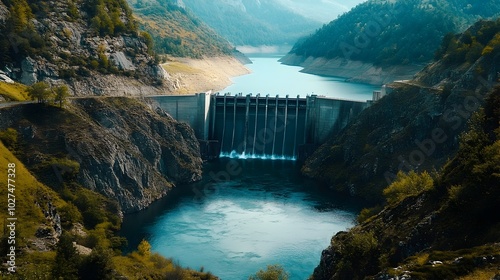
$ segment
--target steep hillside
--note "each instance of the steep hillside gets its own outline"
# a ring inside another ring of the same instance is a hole
[[[51,163],[58,169],[49,170],[53,173],[57,170],[62,171],[61,175],[67,185],[63,189],[56,184],[43,184],[37,178],[41,173],[35,172],[37,177],[17,157],[11,150],[18,151],[22,142],[13,128],[0,131],[0,165],[4,167],[0,171],[0,176],[5,179],[0,182],[0,195],[7,200],[8,194],[15,199],[14,212],[7,212],[8,203],[2,203],[0,217],[4,222],[8,218],[17,218],[15,226],[2,231],[0,246],[1,259],[4,266],[0,274],[0,279],[41,279],[45,280],[58,279],[136,279],[137,274],[148,279],[174,279],[218,279],[213,275],[182,268],[169,259],[164,258],[155,253],[150,252],[150,245],[146,242],[142,242],[137,251],[123,257],[120,250],[125,241],[116,234],[121,221],[116,210],[116,202],[79,186],[73,181],[71,171],[62,167],[78,167],[69,160],[59,160]],[[16,273],[10,273],[9,269],[13,269]],[[8,183],[7,178],[12,179]]]
[[[387,190],[389,205],[376,215],[360,217],[364,222],[346,232],[340,232],[332,239],[331,244],[322,254],[321,262],[310,279],[318,280],[345,279],[498,279],[500,272],[498,268],[500,261],[500,217],[497,213],[500,202],[500,112],[500,90],[498,86],[489,93],[483,110],[476,114],[469,123],[469,129],[460,136],[460,147],[457,153],[433,179],[426,173],[408,176],[402,175]],[[418,190],[420,182],[425,176],[430,183],[426,190]]]
[[[389,80],[409,78],[421,69],[422,65],[432,60],[442,38],[449,32],[462,32],[471,24],[479,19],[486,18],[494,18],[499,15],[500,1],[496,0],[484,3],[468,0],[458,0],[454,1],[434,0],[422,2],[417,0],[403,1],[392,1],[372,0],[357,6],[349,12],[326,25],[311,36],[296,43],[288,56],[283,59],[284,63],[305,66],[304,72],[342,76],[370,82],[374,84],[388,82],[385,76],[389,76]],[[353,70],[346,73],[346,68]],[[394,66],[402,67],[394,70]]]
[[[43,1],[5,0],[0,2],[0,35],[0,67],[12,78],[25,84],[32,84],[43,79],[55,84],[62,83],[68,84],[75,95],[99,95],[106,94],[119,95],[128,94],[159,93],[169,87],[165,72],[156,63],[148,46],[147,37],[138,36],[137,25],[132,16],[132,11],[124,0],[66,1]]]
[[[498,39],[500,35],[500,22],[480,22],[469,29],[464,35],[453,36],[453,40],[442,41],[447,50],[442,59],[428,66],[417,75],[417,79],[404,83],[395,83],[389,86],[394,91],[383,98],[361,113],[359,117],[349,125],[339,134],[318,149],[306,162],[302,170],[305,175],[321,180],[325,185],[373,200],[380,200],[382,191],[395,177],[398,171],[418,170],[419,171],[439,169],[458,149],[458,136],[465,129],[465,125],[470,116],[483,102],[485,93],[497,82],[500,62],[500,45]],[[470,44],[464,44],[471,38],[465,34],[470,34],[482,47],[479,52]]]
[[[230,41],[233,45],[249,45],[253,46],[266,45],[292,45],[299,37],[307,35],[320,26],[318,22],[305,18],[300,15],[295,13],[288,8],[275,1],[269,0],[262,0],[258,1],[254,0],[208,1],[182,0],[183,3],[205,22],[219,33]]]
[[[2,109],[0,113],[0,130],[15,128],[19,134],[19,157],[28,168],[40,174],[39,179],[48,185],[60,188],[69,187],[60,175],[52,171],[54,164],[63,166],[63,174],[69,169],[75,169],[68,162],[76,162],[78,168],[70,178],[86,188],[97,192],[117,202],[121,211],[126,212],[138,211],[146,207],[152,202],[165,195],[174,185],[187,183],[200,179],[202,162],[200,158],[198,143],[191,128],[184,124],[180,124],[162,112],[155,112],[134,100],[123,98],[101,98],[97,99],[80,99],[74,100],[70,110],[63,110],[41,104],[31,104]]]
[[[154,50],[159,54],[167,54],[179,57],[188,57],[199,58],[206,56],[228,55],[232,53],[233,48],[225,39],[221,37],[191,13],[185,9],[183,5],[179,5],[178,1],[170,0],[128,0],[137,17],[140,29],[148,32],[152,37],[154,44]]]

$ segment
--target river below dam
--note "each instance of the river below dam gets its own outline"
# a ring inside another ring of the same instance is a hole
[[[307,279],[319,263],[322,250],[328,246],[333,235],[354,225],[356,216],[362,207],[362,202],[350,197],[318,186],[315,182],[300,176],[300,163],[294,160],[244,159],[221,158],[205,164],[203,172],[203,180],[194,184],[176,187],[166,198],[154,203],[147,210],[125,216],[121,232],[129,241],[128,250],[134,250],[143,238],[151,243],[152,250],[176,261],[182,266],[209,271],[225,280],[247,279],[251,275],[271,264],[279,264],[288,272],[292,280]],[[256,93],[285,96],[304,96],[314,94],[343,99],[362,101],[370,99],[376,87],[364,84],[348,83],[339,78],[317,76],[298,72],[300,67],[286,66],[278,63],[279,55],[250,57],[254,63],[247,66],[252,70],[251,74],[235,78],[233,84],[222,92],[239,93]]]

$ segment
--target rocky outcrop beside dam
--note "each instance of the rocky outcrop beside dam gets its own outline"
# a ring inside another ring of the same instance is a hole
[[[162,111],[155,111],[134,99],[122,98],[87,98],[74,100],[69,109],[63,110],[41,104],[27,104],[0,110],[1,130],[11,127],[17,128],[20,138],[22,159],[26,165],[36,169],[51,162],[64,162],[68,160],[78,163],[79,167],[76,180],[81,185],[117,201],[123,213],[138,211],[145,208],[154,201],[166,195],[171,188],[201,179],[202,162],[199,152],[199,145],[192,129],[185,124],[176,121]],[[65,170],[56,165],[62,176],[49,175],[41,180],[57,182],[48,184],[58,186],[57,179],[65,180]]]

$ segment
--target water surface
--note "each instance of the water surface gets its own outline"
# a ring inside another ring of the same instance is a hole
[[[353,226],[356,213],[361,209],[361,204],[352,198],[319,188],[317,184],[300,177],[300,163],[293,160],[281,160],[271,157],[267,160],[255,159],[222,158],[206,165],[202,181],[191,185],[178,187],[165,198],[143,211],[125,217],[122,229],[123,234],[129,241],[130,249],[134,249],[142,239],[149,240],[154,251],[178,261],[183,266],[210,271],[224,280],[248,279],[250,275],[270,264],[281,264],[289,273],[292,280],[307,279],[319,263],[321,252],[329,245],[331,237],[337,232]],[[373,90],[378,88],[367,84],[349,83],[340,78],[318,76],[299,72],[301,68],[278,63],[279,55],[251,56],[253,64],[248,65],[253,73],[233,79],[234,84],[221,92],[280,95],[303,96],[315,94],[344,99],[362,101],[371,99]]]
[[[233,78],[233,84],[221,91],[221,93],[229,92],[233,94],[240,93],[247,94],[251,93],[256,94],[275,96],[275,95],[295,97],[299,95],[303,97],[314,94],[334,98],[358,101],[372,100],[373,90],[379,90],[380,87],[367,84],[346,82],[344,78],[322,76],[299,72],[303,67],[283,65],[278,61],[283,55],[270,55],[254,55],[249,57],[253,63],[246,65],[253,73]]]
[[[329,244],[331,237],[337,232],[352,226],[357,212],[361,209],[360,203],[342,195],[319,189],[315,183],[300,177],[297,163],[292,161],[276,161],[251,159],[239,160],[225,158],[207,165],[204,171],[205,177],[202,182],[180,188],[164,199],[154,204],[148,209],[125,218],[122,231],[134,248],[143,237],[151,243],[153,250],[167,257],[172,257],[182,265],[197,269],[203,267],[223,279],[235,280],[244,279],[269,264],[280,264],[290,273],[291,279],[307,279],[319,262],[321,253]]]

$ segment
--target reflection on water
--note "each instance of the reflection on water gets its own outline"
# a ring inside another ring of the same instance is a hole
[[[194,184],[177,188],[166,198],[154,204],[149,209],[125,217],[122,231],[128,239],[132,248],[136,247],[141,239],[145,238],[151,243],[153,250],[179,261],[181,265],[197,269],[202,266],[223,279],[244,279],[269,264],[281,264],[290,274],[292,279],[307,279],[319,262],[321,251],[328,246],[332,235],[353,225],[355,214],[360,210],[360,203],[342,195],[322,190],[313,183],[299,176],[299,165],[294,161],[282,161],[244,160],[223,158],[206,166],[203,181]]]
[[[252,93],[255,95],[259,93],[263,96],[267,94],[274,96],[278,94],[283,97],[287,95],[291,97],[313,95],[323,96],[347,100],[362,101],[371,100],[374,89],[379,91],[380,87],[367,84],[346,82],[344,78],[323,76],[304,73],[300,72],[303,67],[283,65],[278,61],[283,55],[262,55],[260,56],[249,56],[253,63],[246,66],[253,72],[251,74],[240,76],[233,79],[233,84],[221,91],[223,93],[229,92],[233,94],[239,93],[248,94]]]

